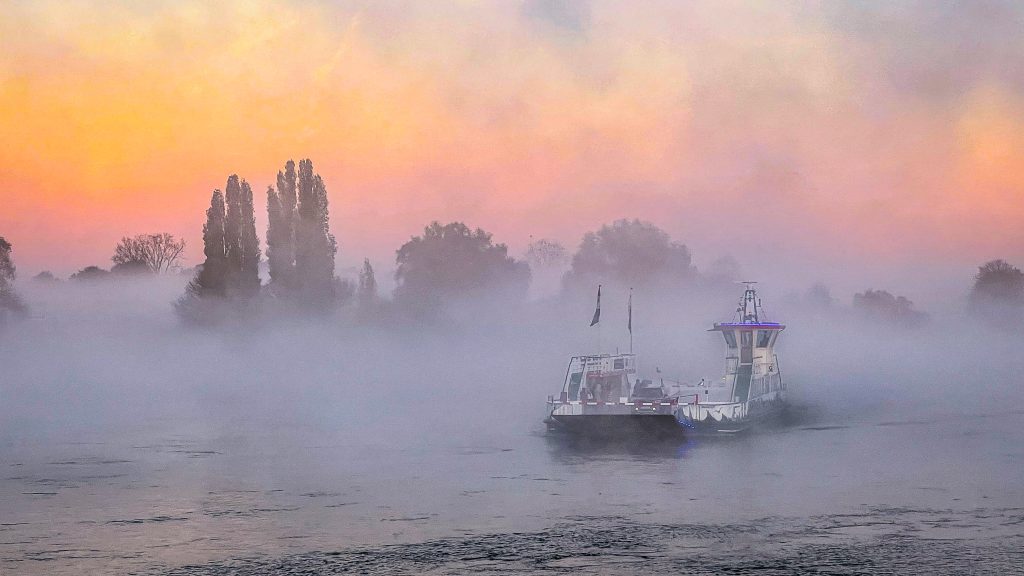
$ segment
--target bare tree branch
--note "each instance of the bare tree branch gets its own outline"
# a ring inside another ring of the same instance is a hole
[[[144,234],[131,237],[124,237],[116,247],[114,255],[111,259],[115,265],[143,265],[152,273],[165,273],[176,267],[186,246],[185,241],[176,239],[173,235],[165,233],[157,234]]]

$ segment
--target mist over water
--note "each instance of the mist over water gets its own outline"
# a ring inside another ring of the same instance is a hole
[[[772,318],[789,324],[777,352],[795,404],[785,423],[729,440],[692,438],[680,445],[586,445],[547,437],[542,426],[544,397],[558,392],[569,355],[629,347],[618,291],[607,291],[601,330],[586,328],[590,298],[541,300],[514,306],[499,302],[473,302],[441,322],[401,328],[360,326],[344,316],[206,331],[183,328],[169,309],[183,280],[167,278],[82,286],[24,287],[35,317],[0,334],[0,565],[5,574],[149,573],[182,567],[178,573],[265,573],[278,562],[281,573],[320,565],[325,572],[361,569],[378,572],[498,570],[503,560],[519,571],[643,572],[638,566],[755,568],[768,557],[790,567],[820,544],[834,547],[820,562],[837,566],[888,566],[893,538],[904,539],[908,566],[951,570],[931,539],[948,539],[958,549],[998,548],[972,565],[983,571],[1020,558],[1024,512],[1024,442],[1019,335],[985,329],[958,317],[936,318],[923,329],[894,328],[843,312],[813,313],[777,301]],[[689,381],[721,377],[724,347],[706,328],[731,316],[734,294],[694,292],[635,298],[636,347],[644,373]]]
[[[516,574],[1022,574],[1024,551],[1024,234],[1024,2],[787,2],[531,0],[476,2],[330,0],[120,2],[9,0],[0,14],[0,527],[0,575]],[[781,419],[731,437],[690,436],[678,442],[572,440],[546,433],[546,397],[558,395],[572,355],[636,351],[640,376],[672,384],[720,381],[726,365],[722,335],[707,329],[732,317],[744,278],[755,280],[769,320],[786,324],[765,378],[752,360],[750,390],[787,386],[788,406]],[[596,287],[603,296],[600,325],[590,327]]]

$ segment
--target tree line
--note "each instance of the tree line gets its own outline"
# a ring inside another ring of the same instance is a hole
[[[232,317],[248,317],[262,310],[323,315],[353,300],[358,321],[373,322],[390,315],[428,316],[449,304],[477,297],[499,297],[505,301],[525,300],[532,278],[548,273],[557,277],[562,295],[588,294],[596,284],[672,290],[688,286],[716,286],[739,278],[736,262],[723,259],[701,274],[693,265],[689,249],[655,225],[635,219],[618,220],[585,234],[572,256],[560,243],[547,239],[532,241],[522,259],[511,256],[505,244],[495,242],[491,233],[459,222],[432,222],[395,252],[395,288],[389,299],[380,295],[376,274],[369,259],[365,259],[354,283],[335,276],[336,239],[330,228],[327,187],[309,159],[295,163],[289,159],[266,192],[267,226],[265,260],[256,228],[254,194],[247,181],[231,174],[223,189],[213,190],[203,227],[203,262],[194,269],[183,296],[174,304],[178,314],[186,323],[216,323]],[[986,322],[1003,326],[1024,325],[1024,272],[1001,259],[980,265],[968,297],[968,312]],[[110,272],[92,265],[72,275],[70,280],[83,281],[127,274],[165,274],[178,270],[186,242],[164,233],[124,237],[115,248]],[[869,289],[854,295],[852,309],[871,319],[912,327],[926,324],[930,318],[908,298],[882,289]],[[27,308],[14,289],[15,270],[10,244],[0,237],[0,321],[24,314]],[[811,309],[825,309],[834,301],[827,288],[818,284],[798,303]],[[57,280],[45,271],[34,278],[40,282]],[[268,282],[261,283],[260,272],[264,263]]]
[[[323,179],[313,171],[312,161],[287,162],[267,191],[266,259],[268,282],[261,287],[257,273],[260,252],[254,226],[251,190],[246,182],[231,175],[223,193],[214,190],[203,230],[205,258],[176,307],[183,320],[196,323],[218,322],[231,315],[249,316],[261,309],[324,314],[354,298],[358,320],[371,321],[391,316],[424,318],[441,314],[446,305],[478,298],[516,302],[525,300],[534,272],[559,271],[566,294],[601,283],[679,287],[698,278],[686,245],[673,241],[665,231],[641,220],[620,220],[585,235],[578,251],[570,258],[562,244],[544,238],[531,243],[524,259],[512,257],[506,244],[495,242],[492,234],[461,222],[432,222],[395,251],[395,288],[390,298],[380,296],[376,275],[369,259],[364,259],[355,284],[335,277],[334,259],[339,247],[330,227],[328,194]]]
[[[93,281],[113,278],[175,273],[181,271],[181,262],[186,245],[185,241],[167,233],[151,233],[122,238],[115,247],[111,260],[113,265],[109,270],[92,264],[70,275],[68,279],[72,281]],[[60,281],[52,272],[44,270],[33,277],[34,281],[41,283],[52,283]]]

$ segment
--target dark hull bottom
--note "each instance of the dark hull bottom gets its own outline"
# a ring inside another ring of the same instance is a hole
[[[650,437],[662,439],[673,438],[683,438],[687,429],[671,415],[573,415],[571,416],[552,416],[546,422],[550,431],[559,432],[595,439],[642,437]]]

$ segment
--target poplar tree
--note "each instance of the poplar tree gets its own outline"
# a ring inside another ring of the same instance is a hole
[[[311,274],[315,229],[313,225],[317,212],[313,192],[313,186],[314,176],[311,162],[307,159],[299,161],[298,170],[297,195],[298,199],[294,231],[295,235],[295,272],[297,282],[300,288],[304,288]]]
[[[259,242],[256,230],[254,214],[254,202],[252,190],[249,184],[243,178],[241,182],[240,199],[240,235],[241,263],[239,281],[239,289],[244,296],[249,297],[256,295],[260,289],[259,269],[260,255]]]
[[[288,160],[283,171],[277,173],[277,189],[268,188],[268,211],[269,223],[267,237],[267,253],[271,282],[274,286],[288,290],[295,287],[295,231],[294,224],[297,200],[296,191],[296,173],[294,161]]]
[[[301,299],[310,306],[321,307],[334,300],[334,258],[336,251],[336,242],[329,230],[329,213],[326,189],[321,177],[314,174],[312,163],[308,158],[299,162],[297,189],[298,194],[297,217],[295,224],[295,273]]]
[[[337,243],[334,235],[330,233],[328,199],[325,185],[320,175],[316,175],[314,182],[314,196],[317,208],[315,221],[316,231],[316,270],[320,277],[319,282],[332,282],[334,278],[335,266],[335,257],[337,250]]]
[[[266,238],[268,267],[270,278],[270,285],[275,289],[285,286],[289,277],[288,272],[294,265],[293,256],[289,250],[289,242],[291,231],[285,224],[280,196],[273,186],[268,186],[267,195],[268,228]]]
[[[241,230],[242,225],[241,190],[238,175],[230,175],[227,181],[225,192],[226,208],[226,215],[224,223],[224,250],[226,261],[226,285],[229,293],[238,289],[240,285],[242,262]]]
[[[379,298],[377,282],[375,278],[375,273],[368,258],[366,258],[359,273],[358,283],[356,295],[358,308],[361,316],[367,316],[371,314],[376,310]]]
[[[227,275],[228,269],[225,248],[225,227],[226,213],[224,197],[219,189],[213,191],[210,207],[206,212],[206,221],[203,227],[204,253],[205,259],[194,278],[187,286],[185,294],[175,304],[176,313],[185,321],[198,324],[215,322],[217,318],[214,314],[216,310],[213,302],[227,296]]]
[[[190,283],[187,289],[186,297],[200,298],[221,297],[226,296],[227,280],[227,261],[225,249],[225,222],[226,218],[224,197],[220,189],[213,191],[210,208],[206,211],[207,219],[203,228],[204,250],[205,260],[196,276]]]

